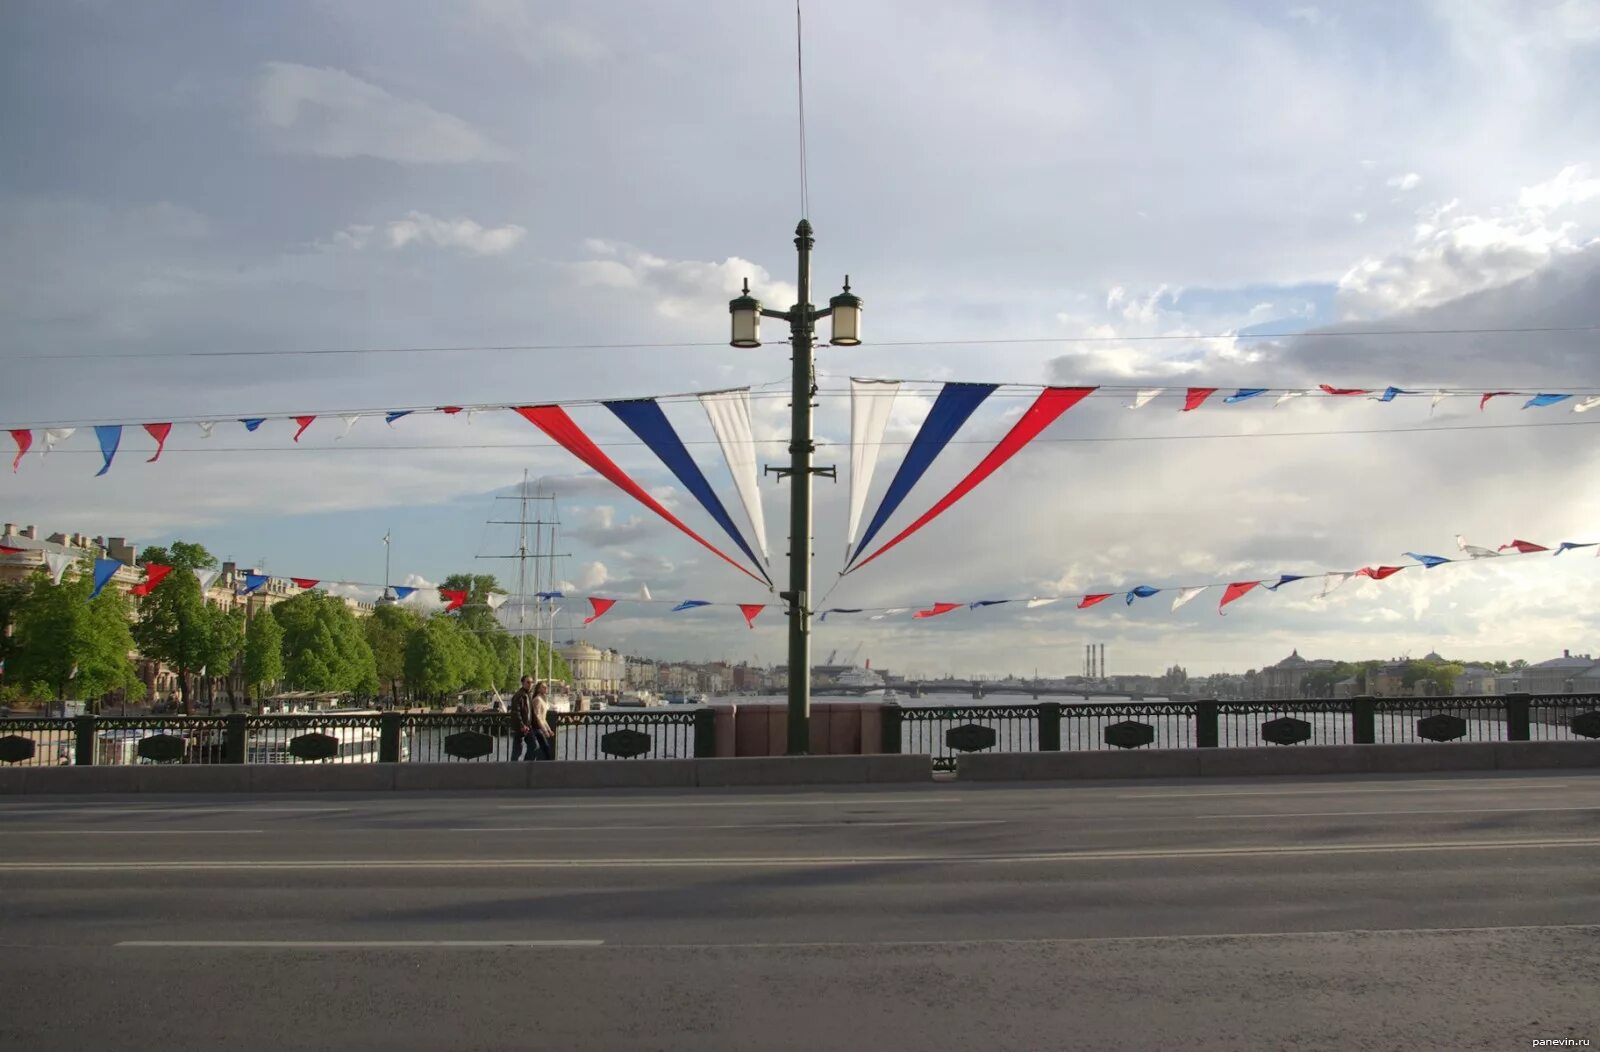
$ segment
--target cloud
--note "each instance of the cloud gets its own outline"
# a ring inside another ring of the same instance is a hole
[[[1386,182],[1387,186],[1405,191],[1413,190],[1420,185],[1422,181],[1421,175],[1413,172],[1391,176]]]
[[[508,48],[528,62],[541,65],[555,59],[585,64],[599,63],[612,57],[612,52],[600,35],[573,22],[555,21],[542,16],[539,6],[522,0],[474,0],[467,11],[468,21],[474,28],[499,45]]]
[[[662,536],[668,529],[654,516],[647,518],[632,516],[625,521],[619,521],[615,507],[608,505],[590,507],[576,526],[566,529],[567,534],[597,547],[610,547],[634,544],[642,540]]]
[[[476,255],[503,255],[522,241],[526,228],[513,224],[488,229],[470,218],[440,219],[423,212],[413,210],[403,219],[391,221],[380,228],[369,225],[350,225],[333,237],[333,245],[359,250],[380,246],[392,250],[400,250],[412,245],[429,245],[441,248],[457,249]]]
[[[340,69],[311,67],[285,62],[264,63],[255,87],[257,114],[278,147],[286,152],[333,158],[370,157],[411,164],[454,164],[508,160],[510,154],[469,122],[414,100],[402,98]]]
[[[1524,209],[1543,212],[1552,211],[1600,197],[1600,178],[1589,177],[1590,166],[1585,163],[1566,166],[1550,180],[1521,189],[1518,203]]]
[[[720,262],[674,259],[657,256],[626,243],[590,238],[582,246],[594,258],[566,263],[566,270],[579,285],[624,291],[654,313],[667,319],[699,321],[726,312],[727,301],[737,295],[746,277],[750,280],[752,293],[766,305],[784,310],[794,302],[798,293],[793,285],[773,279],[764,267],[738,257],[729,257]]]

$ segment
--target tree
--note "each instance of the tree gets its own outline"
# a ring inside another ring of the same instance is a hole
[[[341,599],[316,591],[307,591],[269,608],[283,630],[283,680],[293,689],[323,692],[347,692],[365,696],[377,695],[379,684],[373,653],[354,614]]]
[[[501,622],[495,611],[488,606],[488,597],[493,594],[505,594],[494,575],[460,573],[447,576],[440,587],[468,591],[468,603],[454,614],[463,628],[472,634],[482,647],[486,669],[481,684],[503,690],[515,689],[521,671],[558,680],[570,680],[570,672],[564,660],[543,641],[530,637],[523,642],[523,663],[520,671],[518,643]]]
[[[363,631],[375,662],[375,672],[381,685],[386,685],[392,701],[398,702],[400,683],[406,679],[406,652],[409,635],[422,624],[422,618],[413,609],[395,604],[379,605],[363,624]]]
[[[281,679],[284,671],[283,654],[284,633],[276,617],[266,610],[261,610],[250,619],[245,632],[244,655],[244,674],[247,687],[259,698],[264,692],[267,686]]]
[[[215,566],[217,560],[201,545],[178,541],[170,547],[149,547],[141,557],[141,565],[162,564],[174,568],[139,604],[139,618],[132,631],[144,658],[165,664],[177,673],[183,712],[191,712],[190,673],[204,669],[210,674],[230,667],[242,644],[242,624],[232,615],[206,603],[194,571]]]
[[[129,698],[141,698],[145,690],[131,656],[135,643],[129,629],[127,596],[109,587],[91,602],[92,580],[86,575],[70,573],[58,587],[42,571],[31,576],[28,596],[16,607],[11,654],[6,672],[19,683],[37,685],[36,691],[64,699],[70,692],[92,701],[116,690],[124,690]]]
[[[405,673],[408,685],[418,695],[435,698],[480,684],[486,686],[481,649],[456,618],[444,613],[429,618],[409,634],[406,650]]]

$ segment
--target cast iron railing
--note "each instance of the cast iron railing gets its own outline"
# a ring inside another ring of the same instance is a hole
[[[502,713],[329,713],[199,716],[0,718],[0,764],[45,765],[228,764],[509,761],[512,741],[510,717]],[[715,752],[715,715],[709,707],[676,707],[668,712],[625,710],[550,714],[557,759],[635,759],[711,757]]]
[[[1600,694],[1526,695],[1380,699],[1231,701],[1143,702],[1067,705],[1051,702],[1016,705],[934,706],[886,704],[883,709],[884,752],[927,752],[933,756],[935,770],[954,770],[958,754],[966,752],[1072,751],[1141,748],[1239,747],[1305,744],[1383,744],[1413,742],[1567,740],[1600,738]]]

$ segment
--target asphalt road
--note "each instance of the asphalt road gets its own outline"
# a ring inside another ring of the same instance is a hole
[[[1526,1049],[1541,1039],[1600,1039],[1600,776],[1560,772],[1528,776],[1105,783],[1086,786],[852,788],[829,791],[365,795],[0,799],[0,1047],[19,1049],[776,1049]]]

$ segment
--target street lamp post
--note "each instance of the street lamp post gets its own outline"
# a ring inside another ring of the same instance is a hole
[[[810,305],[810,253],[815,241],[809,220],[802,219],[796,228],[794,241],[798,255],[797,303],[788,311],[767,310],[750,293],[747,279],[742,294],[730,302],[732,346],[746,348],[759,347],[759,318],[764,316],[789,321],[792,353],[792,417],[789,467],[766,469],[782,478],[788,478],[791,487],[789,588],[779,594],[788,605],[788,755],[802,755],[809,751],[812,510],[812,475],[835,477],[835,467],[813,467],[812,409],[816,390],[814,360],[815,323],[823,317],[833,317],[832,344],[851,347],[860,343],[861,299],[850,292],[847,276],[844,291],[831,299],[828,308],[817,310]]]

